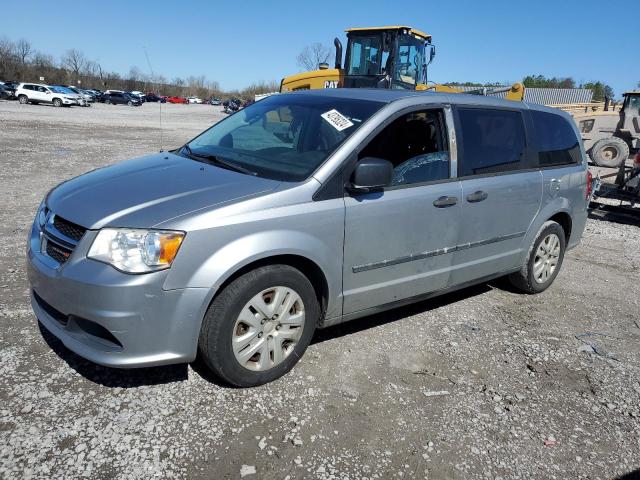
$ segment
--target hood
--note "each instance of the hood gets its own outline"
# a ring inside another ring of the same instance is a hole
[[[46,200],[47,207],[58,215],[74,223],[90,229],[106,227],[150,228],[175,217],[208,207],[227,205],[251,197],[273,191],[281,182],[238,173],[169,153],[160,153],[127,161],[93,171],[62,183],[50,192]]]

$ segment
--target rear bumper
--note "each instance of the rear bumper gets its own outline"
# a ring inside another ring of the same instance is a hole
[[[85,254],[91,239],[83,238],[67,261],[56,268],[50,258],[33,248],[34,242],[30,242],[27,258],[28,277],[31,285],[31,303],[38,320],[71,351],[95,363],[110,367],[129,368],[187,362],[195,360],[200,326],[210,298],[211,290],[203,288],[168,290],[162,288],[167,271],[141,275],[129,275],[119,272],[108,265],[86,259]]]

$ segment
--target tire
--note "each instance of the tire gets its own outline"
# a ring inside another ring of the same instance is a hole
[[[618,167],[626,161],[629,156],[629,147],[625,141],[616,137],[609,137],[611,138],[602,139],[596,142],[592,148],[590,154],[591,159],[599,166],[613,168]]]
[[[20,104],[22,104],[24,105],[29,103],[29,100],[27,96],[25,95],[19,95],[18,99]]]
[[[133,106],[133,102],[132,101],[128,101],[127,104],[129,107]]]
[[[105,104],[110,105],[111,103],[110,99],[106,99],[105,102]]]
[[[564,230],[556,221],[547,221],[543,225],[537,235],[528,253],[526,261],[521,270],[513,274],[509,275],[508,279],[515,288],[525,293],[532,294],[543,292],[552,284],[561,268],[566,247],[566,242]],[[541,263],[547,262],[548,267],[536,267]],[[541,255],[545,251],[552,253],[547,255]],[[557,251],[555,247],[557,241]],[[555,259],[555,266],[553,263]]]
[[[62,105],[62,101],[60,99],[56,98],[54,98],[52,102],[54,107],[61,107]]]
[[[222,290],[210,305],[203,321],[198,343],[199,354],[204,363],[220,381],[239,387],[253,387],[273,381],[289,372],[303,355],[311,340],[320,315],[320,309],[314,288],[308,279],[299,270],[287,265],[271,265],[258,268],[237,278]],[[291,308],[285,311],[282,306],[289,304]],[[299,322],[302,317],[302,324],[294,327],[294,323]],[[244,323],[243,319],[248,319],[249,323]],[[260,315],[260,311],[267,316]]]

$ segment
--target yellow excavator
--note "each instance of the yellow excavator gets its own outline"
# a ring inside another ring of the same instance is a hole
[[[280,92],[314,89],[333,88],[377,88],[423,90],[451,93],[463,93],[454,87],[437,84],[427,84],[427,67],[432,62],[436,52],[430,35],[409,26],[397,25],[379,27],[351,28],[346,30],[348,42],[343,67],[342,60],[342,44],[338,38],[334,38],[335,52],[335,67],[330,69],[328,64],[320,64],[319,69],[289,76],[281,80]],[[511,100],[522,101],[524,97],[524,87],[520,82],[509,87],[494,89],[481,88],[473,91],[463,92],[488,95],[505,93],[504,97]]]

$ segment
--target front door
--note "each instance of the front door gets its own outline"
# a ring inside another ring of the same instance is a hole
[[[343,272],[344,315],[395,302],[445,288],[448,282],[453,258],[453,249],[457,242],[461,211],[461,187],[458,181],[451,178],[448,140],[442,109],[416,111],[401,115],[376,135],[360,153],[358,158],[375,157],[389,160],[395,166],[393,183],[380,191],[345,196],[345,236]]]

